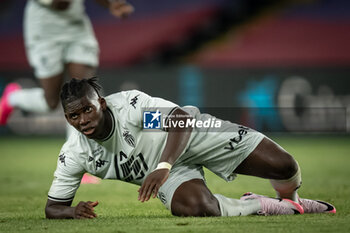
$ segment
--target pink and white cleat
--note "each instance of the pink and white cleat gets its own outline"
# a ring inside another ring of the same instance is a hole
[[[252,199],[267,198],[267,196],[265,196],[257,194],[250,192],[246,192],[248,193],[244,193],[240,199],[241,200]]]
[[[329,203],[323,201],[317,200],[304,199],[299,197],[298,196],[298,201],[299,203],[302,207],[304,211],[304,213],[336,213],[336,208],[332,205]],[[242,195],[241,200],[244,200],[248,198],[253,199],[258,199],[264,197],[264,196],[252,193],[253,192],[249,192]]]
[[[85,173],[82,178],[81,183],[84,184],[98,184],[100,183],[100,179],[92,175]]]
[[[260,201],[261,205],[261,210],[256,214],[261,215],[286,215],[301,214],[305,213],[301,205],[291,200],[287,199],[270,198],[265,196],[255,194],[251,193],[245,193],[241,199],[242,200],[258,199]]]
[[[21,87],[16,83],[9,83],[5,88],[1,99],[0,102],[0,125],[6,125],[7,122],[10,115],[13,111],[13,107],[9,105],[9,101],[8,98],[10,94],[17,91],[21,89]]]
[[[303,208],[306,214],[307,213],[336,213],[336,208],[332,205],[329,203],[323,201],[317,200],[312,200],[308,199],[298,198],[298,200],[300,204]]]

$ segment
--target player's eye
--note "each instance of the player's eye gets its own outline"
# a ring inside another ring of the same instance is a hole
[[[93,110],[91,106],[88,106],[85,110],[85,112],[89,113],[93,111],[91,110]]]
[[[70,114],[70,119],[75,120],[78,118],[78,114]]]

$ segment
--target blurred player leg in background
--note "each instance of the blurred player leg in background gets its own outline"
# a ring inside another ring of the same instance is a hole
[[[41,87],[26,89],[21,89],[19,85],[11,82],[5,89],[0,107],[0,124],[5,126],[14,108],[17,108],[28,112],[41,113],[46,113],[58,107],[60,90],[66,73],[71,78],[89,78],[95,75],[98,64],[99,47],[90,22],[84,11],[83,1],[65,1],[53,0],[52,4],[64,2],[64,5],[59,5],[57,9],[45,6],[36,1],[28,1],[26,6],[24,20],[24,34],[27,56],[29,62],[33,69]],[[94,179],[90,178],[85,180],[95,183]],[[71,129],[69,129],[66,134],[69,135]]]
[[[90,20],[85,13],[84,4],[84,0],[28,0],[26,6],[24,20],[24,36],[27,55],[30,64],[34,69],[35,75],[39,80],[41,88],[23,89],[17,84],[11,84],[6,88],[0,103],[0,125],[5,125],[10,115],[14,108],[18,108],[28,112],[45,113],[56,108],[59,101],[59,92],[66,73],[72,78],[89,78],[95,75],[98,64],[99,47],[92,28]],[[108,8],[111,14],[119,18],[125,18],[134,11],[134,8],[124,0],[117,0],[113,1],[103,0],[95,0],[100,4]]]
[[[2,125],[6,124],[14,107],[28,112],[41,113],[45,113],[55,109],[59,102],[59,94],[66,72],[70,78],[88,78],[94,75],[98,64],[98,60],[99,48],[90,21],[84,12],[83,0],[74,1],[62,0],[52,0],[51,3],[31,0],[27,2],[25,10],[24,21],[24,35],[27,57],[30,64],[33,67],[36,78],[39,80],[40,88],[20,89],[18,85],[10,84],[7,92],[4,94],[0,108],[0,116]]]
[[[59,93],[66,74],[71,78],[90,78],[95,75],[98,64],[99,48],[98,43],[96,39],[89,19],[85,13],[84,4],[84,0],[40,0],[36,1],[32,0],[28,0],[25,8],[24,25],[24,36],[27,55],[30,65],[34,68],[35,74],[39,81],[41,87],[26,89],[22,89],[17,83],[11,83],[7,85],[0,103],[0,125],[6,125],[12,111],[16,108],[35,113],[46,113],[57,108],[59,101]],[[100,4],[108,8],[111,14],[119,18],[125,18],[134,11],[134,8],[123,0],[110,1],[104,0],[95,0]],[[88,178],[84,176],[83,182],[92,183],[96,183],[96,180],[90,177]],[[67,125],[67,139],[73,129]]]

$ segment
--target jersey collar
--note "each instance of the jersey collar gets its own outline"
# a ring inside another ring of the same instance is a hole
[[[101,140],[102,141],[106,141],[111,138],[111,137],[113,134],[115,130],[115,121],[114,116],[112,112],[109,108],[107,108],[107,112],[109,113],[112,120],[112,128],[110,132],[107,137]]]

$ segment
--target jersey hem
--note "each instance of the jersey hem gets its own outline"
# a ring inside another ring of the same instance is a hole
[[[56,198],[49,195],[48,194],[48,199],[59,202],[63,202],[72,201],[74,198],[74,196],[70,198]]]

